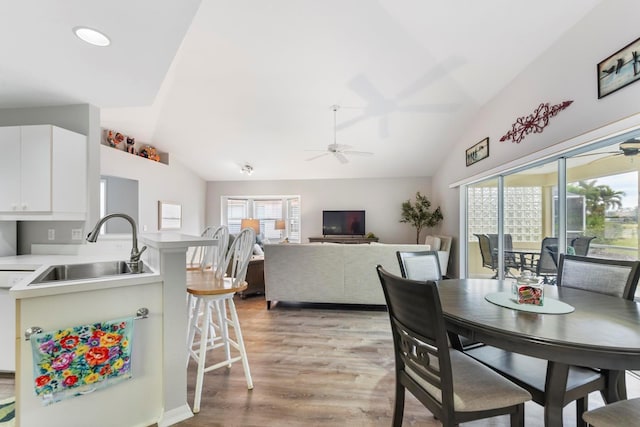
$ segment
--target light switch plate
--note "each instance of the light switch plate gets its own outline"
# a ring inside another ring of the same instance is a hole
[[[55,240],[55,229],[48,229],[48,240]]]
[[[79,229],[72,229],[71,238],[73,240],[81,240],[82,238],[82,230],[81,228]]]

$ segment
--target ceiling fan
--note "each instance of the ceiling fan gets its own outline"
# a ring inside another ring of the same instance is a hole
[[[615,156],[620,155],[627,157],[633,157],[640,154],[640,137],[629,139],[620,143],[617,151],[601,152],[591,152],[579,155],[572,157],[583,157],[590,156],[598,154],[611,154]]]
[[[373,152],[357,151],[351,150],[352,146],[337,143],[336,138],[337,129],[336,124],[336,113],[339,108],[338,104],[331,106],[334,113],[334,142],[328,145],[326,150],[305,150],[308,151],[319,151],[323,153],[307,159],[305,161],[310,161],[332,154],[340,163],[345,164],[349,162],[348,155],[369,156],[373,155]]]

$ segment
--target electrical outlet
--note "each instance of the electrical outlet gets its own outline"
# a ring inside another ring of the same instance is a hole
[[[55,229],[48,229],[48,240],[50,241],[55,240]]]
[[[71,239],[74,240],[81,240],[82,238],[82,230],[81,228],[79,229],[72,229],[71,234]]]
[[[143,225],[143,231],[146,232],[147,230],[147,225]]]

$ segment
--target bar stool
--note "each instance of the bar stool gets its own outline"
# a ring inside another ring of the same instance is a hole
[[[187,272],[196,271],[211,271],[214,277],[209,280],[219,279],[225,276],[227,265],[227,250],[229,238],[229,231],[227,226],[222,225],[214,229],[211,225],[202,232],[201,237],[210,238],[218,241],[217,245],[197,247],[194,251],[190,261],[187,267]],[[188,322],[187,335],[188,337],[191,323],[191,317],[195,315],[199,316],[203,316],[203,306],[198,311],[194,310],[195,304],[195,298],[189,293],[187,293],[187,304],[189,316]],[[216,335],[216,331],[214,325],[210,325],[209,337],[211,341]],[[188,342],[192,347],[194,335]],[[190,356],[187,354],[186,362],[188,366]],[[198,280],[205,280],[204,276]]]
[[[194,301],[190,316],[188,342],[188,353],[198,364],[193,413],[199,413],[203,382],[205,373],[225,366],[230,367],[234,362],[241,361],[245,375],[248,389],[252,389],[253,385],[240,325],[233,297],[234,293],[248,288],[245,280],[247,267],[249,262],[255,240],[255,232],[251,229],[244,229],[234,241],[226,257],[225,265],[229,265],[230,277],[216,277],[215,271],[189,271],[187,275],[187,292]],[[206,367],[206,358],[207,352],[219,348],[224,348],[225,359]],[[200,334],[200,342],[194,342],[196,331]],[[235,340],[229,335],[229,327],[233,328]],[[232,357],[231,348],[237,350],[239,355]],[[211,331],[219,331],[218,335]],[[204,313],[199,315],[201,309]]]

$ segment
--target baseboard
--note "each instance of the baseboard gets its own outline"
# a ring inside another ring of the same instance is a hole
[[[163,412],[161,417],[157,424],[158,427],[165,427],[173,425],[192,417],[194,416],[188,404],[183,404],[185,405]]]

